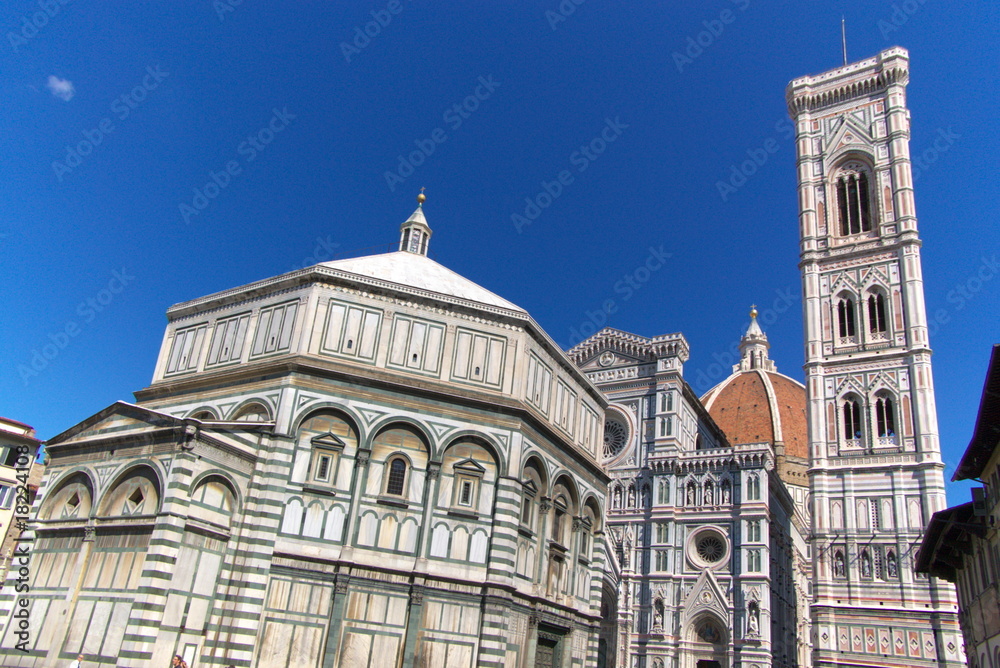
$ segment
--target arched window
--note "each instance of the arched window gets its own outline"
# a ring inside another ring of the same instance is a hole
[[[53,492],[47,495],[43,502],[38,515],[39,519],[47,520],[74,519],[86,519],[90,514],[94,495],[90,479],[82,473],[77,473],[65,481]]]
[[[302,422],[298,429],[298,447],[309,453],[308,468],[305,473],[305,481],[311,484],[318,484],[325,487],[348,484],[353,458],[357,448],[357,437],[354,429],[343,417],[328,411],[313,414]]]
[[[566,544],[563,537],[565,523],[567,514],[568,504],[565,496],[559,495],[553,502],[554,515],[553,519],[551,535],[552,540],[558,543],[565,545]]]
[[[591,498],[584,507],[583,515],[580,527],[580,544],[578,557],[581,559],[591,559],[592,534],[598,529],[598,520],[600,516],[600,511],[595,502]]]
[[[237,421],[260,422],[265,422],[271,419],[268,409],[260,403],[250,403],[239,410],[232,420]]]
[[[137,515],[149,515],[157,513],[159,509],[159,481],[153,470],[145,466],[141,466],[128,473],[105,497],[101,504],[99,515],[105,517]]]
[[[849,339],[856,336],[855,312],[854,301],[849,298],[841,298],[838,303],[838,331],[841,339]]]
[[[880,438],[893,439],[896,433],[893,400],[889,397],[881,394],[877,399],[875,404],[876,424],[877,434]]]
[[[535,500],[537,493],[537,486],[530,478],[526,478],[522,484],[522,493],[521,524],[525,529],[532,530],[534,525],[534,510]]]
[[[407,471],[407,465],[406,460],[402,457],[394,457],[388,462],[387,469],[385,494],[400,496],[404,495]]]
[[[747,496],[748,500],[760,500],[760,478],[756,475],[750,475],[747,480]]]
[[[848,236],[871,230],[869,179],[867,172],[857,163],[845,166],[836,182],[836,193],[839,221],[839,228],[841,236]]]
[[[658,481],[658,485],[657,504],[669,504],[670,483],[668,479],[663,478]]]
[[[871,334],[884,334],[888,331],[887,327],[886,308],[885,297],[880,293],[875,293],[868,296],[868,318],[869,330]]]
[[[861,412],[859,402],[853,398],[847,398],[843,404],[843,412],[844,438],[848,440],[860,440],[862,436]]]

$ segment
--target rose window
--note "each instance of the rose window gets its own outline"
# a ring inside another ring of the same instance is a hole
[[[718,568],[727,562],[730,557],[730,547],[727,539],[718,529],[706,527],[693,533],[688,539],[686,550],[688,557],[697,568]]]
[[[725,553],[725,545],[721,538],[712,534],[701,537],[697,544],[697,550],[698,554],[704,562],[715,563],[722,559]]]
[[[628,436],[628,431],[626,426],[619,422],[610,419],[605,422],[604,441],[604,453],[606,459],[617,455],[624,449]]]

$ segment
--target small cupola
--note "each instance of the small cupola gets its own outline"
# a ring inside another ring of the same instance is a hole
[[[740,364],[734,365],[734,372],[758,369],[765,371],[776,371],[776,365],[768,358],[769,341],[757,322],[758,313],[755,306],[752,306],[750,312],[751,322],[739,345],[741,356]]]
[[[428,243],[432,233],[422,210],[422,206],[426,198],[421,187],[421,192],[417,197],[418,207],[409,218],[401,226],[400,230],[401,234],[399,250],[426,256],[428,251]]]

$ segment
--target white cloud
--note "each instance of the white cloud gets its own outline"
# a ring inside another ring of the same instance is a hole
[[[49,75],[47,86],[53,95],[65,101],[71,100],[75,93],[75,89],[71,81],[60,78],[54,75]]]

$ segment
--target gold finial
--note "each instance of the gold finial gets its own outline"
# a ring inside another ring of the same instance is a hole
[[[756,305],[754,303],[751,307],[750,316],[753,320],[757,317],[758,313],[756,309]]]
[[[421,191],[416,198],[419,206],[423,206],[421,205],[426,201],[426,197],[424,194],[425,187],[421,187],[420,191]]]

